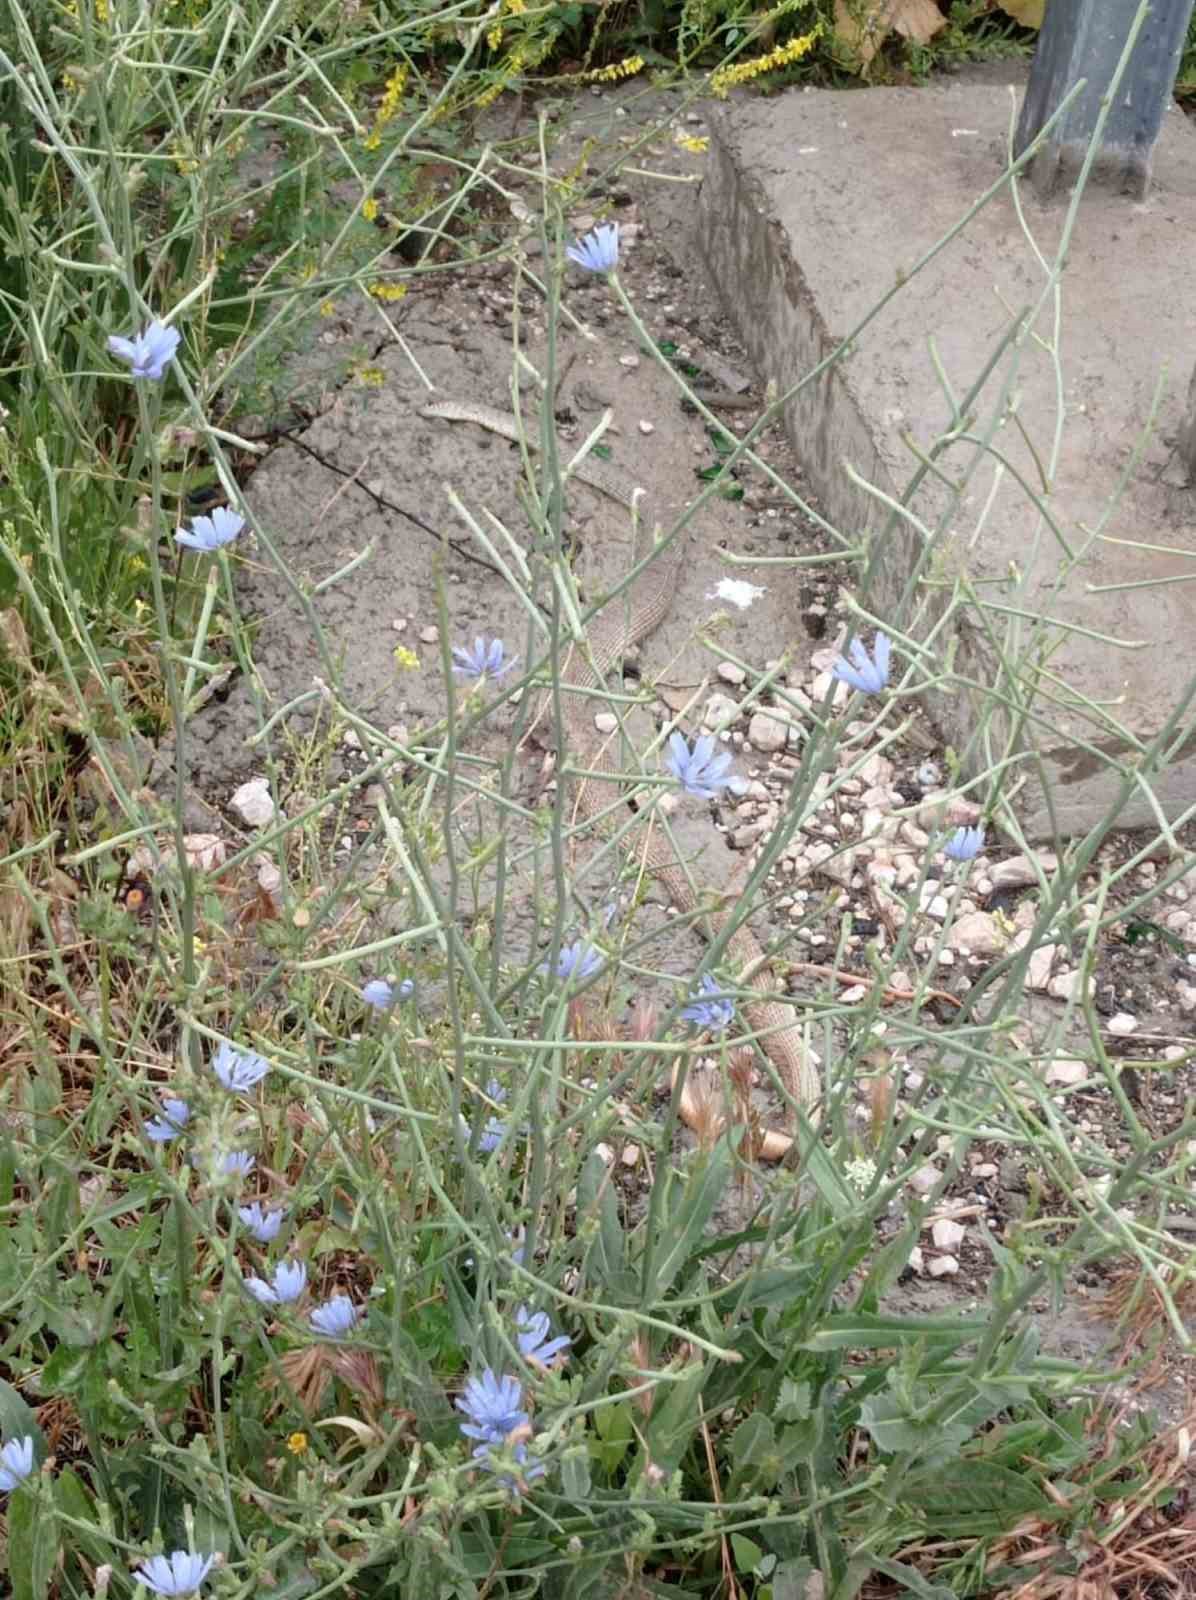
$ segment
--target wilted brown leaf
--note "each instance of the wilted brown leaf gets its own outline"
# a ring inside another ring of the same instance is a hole
[[[866,70],[890,33],[894,32],[925,45],[946,23],[946,19],[933,0],[837,0],[835,6],[835,37],[858,62],[862,71]]]
[[[1045,8],[1045,0],[998,0],[999,7],[1023,26],[1038,30],[1042,25]]]

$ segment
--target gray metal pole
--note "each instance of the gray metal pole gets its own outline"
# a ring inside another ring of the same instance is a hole
[[[1087,82],[1032,163],[1032,179],[1040,197],[1047,198],[1063,184],[1070,188],[1082,164],[1100,108],[1138,8],[1134,0],[1048,0],[1014,144],[1019,155],[1033,139],[1067,93],[1081,78]],[[1106,123],[1103,144],[1093,168],[1093,178],[1142,200],[1148,190],[1153,148],[1172,92],[1195,0],[1154,0],[1133,52]]]

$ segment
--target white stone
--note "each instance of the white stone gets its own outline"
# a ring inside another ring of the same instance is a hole
[[[714,693],[708,697],[703,715],[703,724],[713,732],[723,732],[730,728],[739,718],[740,708],[737,702],[729,696],[719,693]]]
[[[599,1142],[594,1147],[595,1151],[606,1166],[611,1166],[615,1159],[613,1150],[609,1145],[604,1142]]]
[[[1129,1013],[1117,1013],[1109,1019],[1106,1025],[1108,1032],[1117,1036],[1125,1037],[1133,1033],[1138,1028],[1138,1019]]]
[[[183,836],[183,846],[188,864],[194,869],[205,871],[213,870],[223,865],[227,855],[227,844],[220,836],[209,833],[196,833]]]
[[[421,642],[431,645],[437,643],[439,639],[439,633],[438,628],[434,625],[430,625],[421,629],[419,636]]]
[[[910,1251],[907,1262],[909,1268],[914,1271],[920,1273],[924,1270],[924,1259],[922,1249],[918,1246],[914,1246]]]
[[[812,699],[816,705],[824,705],[833,681],[834,689],[831,706],[837,709],[846,702],[850,694],[849,686],[844,682],[832,679],[830,672],[821,672],[814,681],[810,691]]]
[[[931,1164],[926,1164],[913,1173],[909,1180],[910,1187],[917,1193],[925,1195],[932,1191],[940,1181],[941,1174],[937,1168]]]
[[[769,753],[779,751],[785,748],[788,738],[787,723],[767,712],[759,711],[753,715],[749,724],[748,735],[749,741],[755,749]]]
[[[611,734],[615,732],[618,726],[618,720],[616,714],[609,712],[598,712],[594,718],[594,724],[597,731],[604,734]]]
[[[274,894],[281,888],[282,876],[279,867],[267,856],[263,853],[259,853],[253,858],[257,869],[257,881],[261,889],[268,894]]]
[[[907,818],[901,821],[899,829],[899,837],[901,841],[916,850],[923,850],[929,843],[929,835]]]
[[[269,782],[265,777],[250,779],[238,788],[231,797],[230,805],[246,824],[253,827],[265,827],[275,816],[275,806],[269,792]]]
[[[939,1218],[932,1225],[931,1234],[934,1245],[940,1250],[953,1251],[961,1244],[965,1236],[965,1229],[960,1223],[948,1218]]]
[[[1176,983],[1177,1000],[1181,1010],[1186,1014],[1196,1010],[1196,985],[1181,980]]]
[[[640,1150],[639,1146],[633,1143],[629,1143],[624,1148],[622,1152],[621,1159],[623,1165],[629,1168],[635,1167],[639,1160],[640,1154]]]
[[[1065,1001],[1077,996],[1077,990],[1081,983],[1081,975],[1078,969],[1062,971],[1048,981],[1047,992],[1051,997]],[[1090,979],[1088,987],[1090,993],[1092,985]]]
[[[1032,885],[1039,881],[1034,864],[1035,860],[1043,873],[1048,874],[1057,869],[1057,858],[1052,852],[1039,852],[1035,858],[1020,854],[996,864],[989,870],[994,889],[1007,889]]]
[[[967,951],[977,956],[994,956],[1002,952],[1006,945],[1006,938],[993,916],[984,912],[976,912],[956,919],[949,931],[947,941],[950,948]]]
[[[1045,944],[1036,948],[1029,958],[1026,979],[1027,989],[1040,992],[1046,989],[1049,981],[1054,960],[1060,947],[1054,944]]]
[[[927,1269],[930,1276],[935,1278],[954,1275],[960,1271],[960,1265],[957,1259],[951,1255],[944,1255],[931,1260]]]
[[[651,435],[655,430],[655,425],[651,422],[645,419],[640,419],[638,423],[639,432],[646,436]]]
[[[724,660],[719,663],[716,670],[718,677],[724,682],[737,687],[742,685],[746,679],[746,673],[744,669],[734,662]]]
[[[1085,1080],[1088,1076],[1088,1065],[1084,1062],[1073,1058],[1059,1057],[1053,1060],[1046,1072],[1046,1083],[1064,1086],[1073,1086]]]

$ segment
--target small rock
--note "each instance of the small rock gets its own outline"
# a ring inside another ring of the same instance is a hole
[[[1076,996],[1076,991],[1081,982],[1081,975],[1078,969],[1064,971],[1051,978],[1047,985],[1047,993],[1054,998],[1066,1001]],[[1093,985],[1089,980],[1089,991]]]
[[[1073,1086],[1085,1080],[1089,1076],[1087,1063],[1073,1058],[1059,1057],[1053,1060],[1046,1073],[1046,1083],[1064,1086]]]
[[[995,956],[1003,951],[1007,942],[994,917],[984,912],[976,912],[956,919],[948,934],[947,942],[949,947],[956,950],[966,950],[975,956]]]
[[[930,1261],[927,1268],[929,1275],[935,1278],[957,1274],[961,1268],[957,1259],[951,1255],[944,1255]]]
[[[598,712],[594,718],[594,724],[597,731],[604,734],[610,734],[615,732],[618,726],[618,720],[616,714],[609,712]]]
[[[788,740],[788,724],[767,712],[759,711],[752,716],[749,726],[748,737],[749,741],[754,748],[763,752],[776,752],[784,749]]]
[[[999,1170],[997,1164],[992,1162],[978,1162],[972,1166],[971,1170],[974,1177],[978,1179],[995,1178]]]
[[[914,1246],[910,1251],[907,1261],[908,1267],[913,1271],[921,1273],[924,1269],[924,1259],[922,1249],[918,1246]]]
[[[1054,944],[1046,944],[1037,948],[1030,956],[1027,969],[1026,982],[1027,989],[1040,992],[1046,989],[1049,981],[1054,960],[1060,947]]]
[[[932,1225],[931,1232],[933,1243],[937,1248],[947,1251],[953,1251],[961,1244],[965,1236],[965,1229],[960,1223],[948,1218],[939,1218]]]
[[[724,660],[719,663],[716,670],[719,678],[724,682],[737,687],[743,685],[746,679],[746,673],[744,669],[734,662]]]
[[[740,711],[738,703],[726,694],[714,693],[708,698],[703,715],[703,724],[713,732],[722,732],[728,729],[739,719]]]
[[[1133,1033],[1138,1028],[1138,1019],[1131,1014],[1119,1012],[1110,1018],[1106,1025],[1108,1032],[1117,1036],[1124,1037]]]
[[[909,1180],[910,1187],[917,1193],[925,1195],[932,1191],[940,1181],[941,1175],[938,1169],[931,1164],[926,1164],[913,1173]]]
[[[258,853],[254,858],[254,862],[257,868],[257,881],[261,889],[268,894],[275,894],[281,888],[282,876],[279,867],[265,853]]]
[[[652,434],[655,430],[655,425],[651,422],[641,418],[638,423],[639,432],[646,436]]]
[[[812,700],[818,705],[824,705],[834,683],[834,689],[831,698],[831,707],[836,709],[842,706],[848,699],[851,691],[846,683],[832,678],[832,674],[827,671],[819,674],[812,684],[810,692]]]
[[[1181,980],[1176,983],[1177,1000],[1181,1010],[1186,1014],[1196,1010],[1196,985],[1187,983]]]
[[[604,1142],[599,1142],[594,1147],[595,1152],[606,1166],[609,1167],[613,1164],[615,1158],[613,1149],[609,1145]]]
[[[183,836],[183,845],[188,864],[194,869],[202,871],[214,870],[223,865],[227,855],[227,845],[220,836],[209,833],[194,833]]]
[[[253,827],[265,827],[275,816],[275,806],[269,792],[269,782],[265,777],[250,779],[236,790],[230,800],[231,807],[246,824]]]
[[[632,1168],[638,1163],[640,1156],[640,1147],[632,1142],[624,1146],[621,1156],[621,1162],[625,1167]]]
[[[429,645],[437,643],[439,639],[439,629],[434,625],[429,625],[420,630],[419,637],[420,641]]]
[[[1035,860],[1043,873],[1048,874],[1058,867],[1057,857],[1051,852],[1041,852],[1035,859],[1022,854],[997,863],[989,870],[994,889],[999,890],[1030,886],[1039,880],[1034,864]]]

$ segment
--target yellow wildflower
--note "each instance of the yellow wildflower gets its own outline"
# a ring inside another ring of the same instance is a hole
[[[294,1455],[301,1455],[308,1449],[307,1435],[301,1431],[296,1431],[289,1436],[286,1442],[287,1449]]]
[[[397,302],[407,295],[407,285],[399,283],[387,283],[378,281],[371,284],[368,291],[371,296],[379,300],[387,302]]]
[[[334,315],[335,307],[334,301],[330,299],[326,299],[320,303],[319,312],[320,316],[324,318],[328,318]]]
[[[678,146],[692,154],[702,154],[707,151],[709,144],[709,136],[695,136],[687,135],[678,130],[675,135],[675,142]]]
[[[487,33],[487,43],[491,50],[496,50],[500,47],[503,35],[503,31],[501,25],[494,25]]]
[[[355,375],[359,382],[368,387],[381,387],[385,381],[385,373],[381,368],[373,366],[364,366],[357,369]]]
[[[618,62],[577,75],[577,82],[612,82],[627,78],[641,72],[646,64],[640,55],[632,55]]]
[[[372,222],[377,217],[379,208],[377,200],[371,196],[364,201],[361,208],[363,217],[368,221]]]
[[[396,665],[399,670],[412,670],[420,668],[419,656],[409,648],[399,644],[393,652]]]
[[[711,76],[709,85],[712,93],[724,99],[730,87],[749,81],[760,75],[790,64],[800,59],[811,50],[822,32],[821,23],[807,34],[798,37],[760,57],[728,67],[716,69]]]

